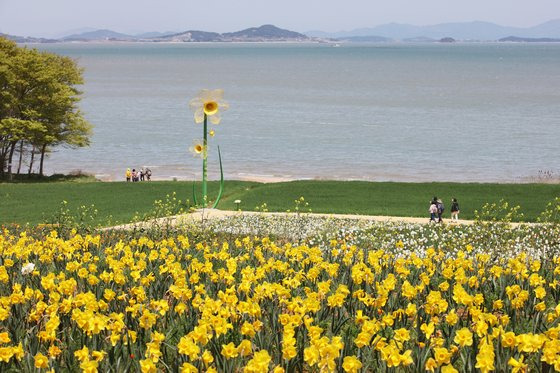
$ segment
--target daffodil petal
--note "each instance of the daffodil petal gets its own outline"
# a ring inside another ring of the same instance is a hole
[[[195,111],[202,107],[204,103],[203,102],[200,98],[196,97],[198,98],[193,98],[189,103],[189,108],[193,111]]]
[[[199,109],[195,111],[194,118],[195,122],[198,123],[202,123],[204,120],[204,112],[202,107],[199,108]]]
[[[229,104],[225,101],[220,101],[218,102],[219,108],[220,110],[224,111],[228,109],[229,108]]]
[[[217,101],[219,101],[223,99],[224,90],[222,89],[215,89],[217,90],[212,90],[210,93],[211,98]]]
[[[212,91],[211,91],[207,89],[202,89],[197,96],[203,102],[208,100],[212,98]]]
[[[219,113],[217,113],[209,117],[210,120],[212,124],[217,125],[220,123],[221,119],[221,117]]]

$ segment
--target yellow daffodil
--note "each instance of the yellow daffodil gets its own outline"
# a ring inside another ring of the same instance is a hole
[[[249,360],[244,370],[245,372],[252,373],[269,373],[269,366],[271,359],[270,355],[269,355],[268,351],[264,350],[259,350],[261,351],[256,352],[251,360]]]
[[[240,356],[248,356],[252,354],[252,345],[251,341],[245,339],[240,342],[241,343],[237,346],[237,350]]]
[[[456,333],[454,340],[455,343],[462,347],[468,346],[472,346],[473,342],[473,335],[468,328],[463,328],[459,330]]]
[[[454,365],[448,364],[450,365],[445,365],[441,367],[441,373],[458,373],[459,371],[452,366]]]
[[[62,350],[58,347],[56,345],[52,345],[49,349],[48,351],[49,353],[49,357],[54,358],[55,358],[62,353]]]
[[[512,367],[512,373],[524,373],[527,371],[528,365],[523,362],[525,356],[521,355],[521,357],[517,360],[512,357],[508,360],[508,365]]]
[[[80,369],[81,367],[83,373],[97,373],[99,364],[98,361],[94,360],[88,360],[80,363]]]
[[[0,347],[0,362],[3,362],[8,363],[14,354],[14,352],[12,348],[10,347]]]
[[[362,368],[362,364],[357,357],[353,356],[346,356],[343,361],[343,365],[342,366],[345,372],[352,373],[356,373]]]
[[[47,368],[48,366],[48,357],[47,357],[41,353],[37,353],[34,358],[34,364],[35,368]]]
[[[206,350],[202,355],[202,360],[206,366],[207,366],[213,362],[214,360],[214,359],[210,351]]]
[[[479,369],[483,373],[487,373],[494,370],[494,357],[495,359],[494,349],[492,345],[484,342],[479,349],[479,351],[476,357],[476,363],[475,367]]]
[[[434,348],[434,357],[439,367],[443,364],[449,364],[452,354],[446,348],[442,347],[437,347],[439,348]]]
[[[226,345],[222,345],[222,347],[221,354],[227,359],[231,359],[237,357],[239,354],[237,349],[233,342],[230,342],[230,343]]]
[[[181,366],[180,373],[198,373],[199,371],[196,367],[191,364],[187,362],[186,362]]]
[[[154,363],[151,359],[143,359],[145,360],[140,360],[140,364],[141,370],[142,373],[157,373],[157,369],[155,364]]]

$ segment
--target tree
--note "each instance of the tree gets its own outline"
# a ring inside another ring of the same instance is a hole
[[[21,159],[26,148],[30,148],[30,169],[31,171],[35,152],[39,150],[40,158],[39,174],[43,175],[44,158],[48,151],[55,146],[79,147],[88,146],[91,133],[91,125],[86,121],[78,107],[81,93],[75,86],[83,84],[82,71],[71,58],[18,46],[12,42],[0,37],[0,86],[2,90],[0,97],[0,176],[6,175],[11,179],[13,155],[19,143],[20,158],[18,171],[21,167]]]

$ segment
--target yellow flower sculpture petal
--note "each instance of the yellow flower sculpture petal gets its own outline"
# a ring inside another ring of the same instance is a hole
[[[190,101],[189,106],[194,113],[194,119],[196,123],[203,123],[205,113],[213,124],[219,124],[221,119],[218,112],[226,110],[230,107],[223,99],[223,89],[209,90],[205,89],[200,91],[196,97]]]
[[[210,122],[215,125],[218,125],[221,121],[221,117],[219,113],[209,116]]]

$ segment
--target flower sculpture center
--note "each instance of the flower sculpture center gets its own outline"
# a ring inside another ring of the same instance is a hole
[[[218,103],[214,101],[209,101],[204,104],[204,113],[207,115],[213,115],[217,113],[218,111]]]

